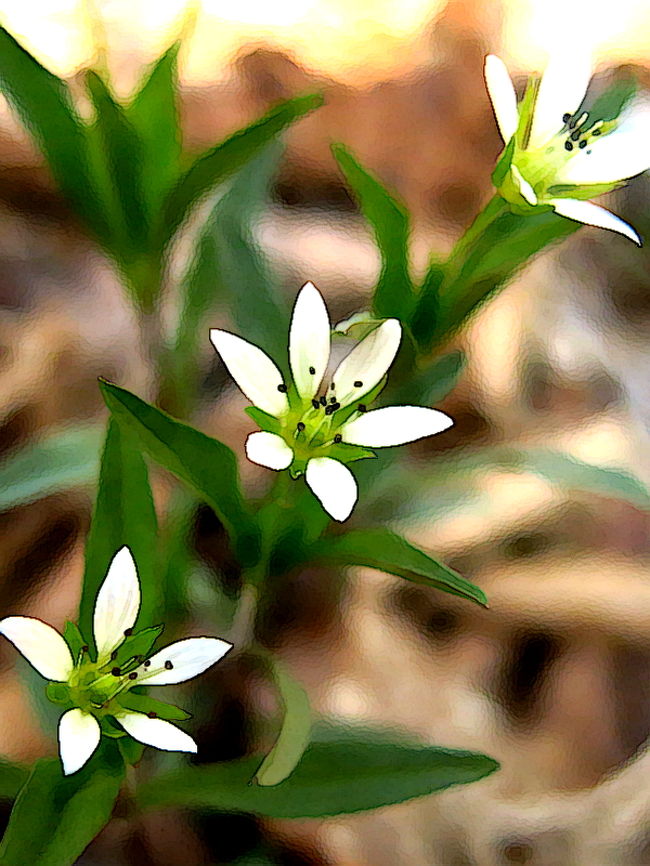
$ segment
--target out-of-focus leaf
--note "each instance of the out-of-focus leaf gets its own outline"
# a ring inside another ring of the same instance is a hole
[[[103,433],[97,426],[51,433],[47,438],[26,446],[0,462],[0,512],[21,506],[78,485],[90,486],[96,478]]]
[[[35,764],[27,781],[17,797],[0,849],[0,862],[5,866],[25,866],[32,863],[41,866],[71,866],[109,820],[124,776],[124,765],[115,743],[103,741],[96,753],[84,767],[72,776],[64,777],[58,759],[41,759]]]
[[[125,545],[129,547],[136,563],[142,595],[140,621],[148,625],[160,611],[162,602],[160,582],[156,570],[157,522],[146,465],[140,451],[138,439],[127,425],[120,425],[117,419],[112,418],[109,423],[101,466],[97,496],[85,552],[85,570],[79,616],[79,627],[89,645],[93,647],[92,621],[96,595],[106,575],[110,562],[119,549]]]
[[[446,275],[440,290],[439,317],[433,340],[440,342],[460,326],[499,288],[536,254],[551,243],[567,237],[579,228],[580,224],[562,217],[552,211],[522,215],[512,213],[500,196],[495,196],[461,240],[446,265]]]
[[[245,565],[254,562],[259,553],[258,532],[241,495],[236,459],[232,451],[222,443],[180,422],[126,390],[102,379],[100,388],[108,407],[122,428],[131,431],[136,440],[136,447],[141,448],[155,461],[189,485],[216,513],[230,534],[241,562]]]
[[[248,784],[261,756],[205,767],[183,769],[144,783],[139,787],[138,798],[143,808],[160,808],[168,806],[194,807],[198,809],[253,813],[276,818],[303,818],[345,814],[372,809],[430,794],[457,784],[465,784],[479,780],[498,769],[497,761],[481,754],[431,747],[400,740],[391,732],[373,729],[356,729],[340,725],[318,730],[292,775],[280,785],[267,787]]]
[[[420,351],[426,352],[437,325],[439,314],[440,298],[439,293],[445,273],[444,265],[435,260],[430,264],[420,289],[410,323],[411,331]]]
[[[465,368],[466,358],[463,352],[459,350],[454,350],[435,359],[426,367],[416,372],[399,387],[397,394],[398,402],[411,403],[422,405],[434,405],[442,401],[454,390]]]
[[[365,530],[353,530],[341,536],[322,538],[308,550],[307,561],[371,567],[472,601],[487,607],[487,599],[481,589],[465,579],[459,574],[412,545],[403,538],[385,529],[369,529]]]
[[[4,29],[0,26],[0,86],[43,151],[55,180],[82,220],[99,239],[105,236],[108,229],[104,215],[103,205],[90,175],[86,149],[85,131],[73,106],[68,89],[64,82],[46,69]]]
[[[145,749],[145,745],[135,740],[128,736],[124,736],[116,740],[120,752],[125,763],[131,766],[137,765],[142,758],[143,753]]]
[[[364,169],[348,149],[340,144],[333,144],[332,151],[366,219],[373,229],[382,260],[382,268],[373,301],[374,312],[380,317],[395,317],[408,322],[414,301],[414,289],[409,272],[409,218],[405,206],[396,200],[376,178]]]
[[[253,780],[262,786],[275,786],[287,779],[295,769],[309,743],[311,731],[311,709],[309,699],[304,689],[277,661],[273,667],[275,681],[276,681],[284,710],[284,717],[279,735],[273,747],[258,769]]]
[[[177,64],[180,42],[176,42],[157,59],[132,102],[125,109],[127,117],[139,135],[143,161],[141,174],[142,192],[147,212],[151,221],[159,219],[163,200],[175,184],[180,172],[181,138],[177,109]]]
[[[320,106],[323,101],[321,94],[310,94],[293,98],[282,103],[248,126],[238,131],[216,146],[199,157],[182,177],[167,199],[166,204],[162,246],[168,241],[187,215],[194,204],[213,187],[236,171],[252,158],[283,130],[304,115]]]
[[[0,758],[0,800],[13,800],[17,795],[29,776],[30,771],[24,767]]]

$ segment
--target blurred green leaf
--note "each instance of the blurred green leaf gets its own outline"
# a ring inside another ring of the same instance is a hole
[[[310,741],[311,727],[311,709],[308,695],[299,683],[276,661],[273,665],[273,672],[284,711],[284,717],[279,735],[273,747],[258,769],[252,780],[262,786],[275,786],[287,779],[295,769]]]
[[[512,213],[500,196],[495,196],[458,244],[446,265],[446,275],[440,290],[440,302],[439,317],[433,339],[439,343],[461,326],[498,289],[510,280],[519,268],[550,243],[566,238],[580,227],[579,223],[563,218],[551,210],[523,215]]]
[[[190,210],[211,188],[231,175],[257,154],[265,145],[302,116],[320,106],[323,101],[321,94],[310,94],[295,97],[282,103],[248,126],[238,131],[199,157],[181,178],[167,199],[161,248],[165,245],[188,214]]]
[[[31,863],[40,866],[71,866],[109,820],[124,776],[124,766],[115,743],[103,741],[95,754],[83,768],[73,775],[64,777],[58,759],[42,759],[37,761],[16,800],[0,849],[0,862],[5,866],[26,866]]]
[[[333,144],[332,151],[346,180],[358,202],[364,216],[373,229],[382,260],[382,268],[373,301],[374,313],[380,317],[396,317],[404,321],[409,321],[414,300],[414,289],[409,272],[409,239],[410,231],[408,214],[404,205],[396,200],[377,179],[364,168],[344,145]]]
[[[44,438],[26,446],[0,461],[0,512],[25,505],[77,485],[90,486],[96,478],[103,433],[101,428],[93,426],[55,432]]]
[[[135,436],[136,446],[142,449],[155,461],[189,485],[215,512],[230,534],[242,564],[246,565],[254,562],[259,553],[258,532],[241,494],[236,460],[232,451],[222,443],[180,422],[126,390],[101,379],[100,388],[107,405],[122,429],[128,430]]]
[[[116,740],[120,753],[125,763],[131,766],[137,765],[142,758],[145,749],[145,745],[135,740],[128,736],[124,736]]]
[[[156,60],[131,103],[125,109],[126,115],[139,137],[142,156],[141,182],[144,201],[150,222],[159,220],[164,199],[173,187],[180,173],[181,137],[177,106],[177,94],[178,88],[177,65],[180,42],[176,42]]]
[[[427,366],[415,371],[412,376],[400,385],[397,391],[397,398],[400,402],[427,405],[434,405],[441,402],[453,391],[464,371],[466,364],[466,356],[461,350],[454,350],[435,359]]]
[[[30,770],[22,766],[10,762],[4,759],[0,758],[0,800],[14,800],[21,788],[25,783],[29,776]]]
[[[344,566],[354,565],[374,568],[466,599],[487,607],[487,600],[482,590],[448,567],[434,559],[399,536],[385,529],[368,529],[364,530],[352,530],[341,536],[327,536],[315,543],[307,552],[307,561],[338,564]]]
[[[0,87],[19,114],[25,125],[43,151],[55,180],[66,197],[82,220],[96,237],[101,238],[107,234],[108,228],[105,218],[103,205],[90,175],[86,145],[85,131],[71,101],[69,90],[64,82],[46,69],[4,29],[0,26]]]
[[[411,319],[411,332],[420,352],[427,352],[438,321],[440,302],[440,289],[445,273],[444,265],[434,259],[430,264],[420,288],[415,307]]]
[[[160,582],[155,567],[155,557],[157,538],[157,520],[146,465],[140,452],[137,438],[128,426],[119,424],[113,417],[109,422],[101,465],[98,490],[85,552],[85,569],[79,615],[79,628],[90,646],[94,646],[92,624],[95,599],[113,557],[122,546],[128,545],[136,563],[142,596],[139,620],[147,625],[159,614],[162,602]]]
[[[182,721],[191,718],[191,714],[176,706],[154,699],[148,695],[135,693],[132,689],[118,696],[118,701],[122,707],[136,712],[147,713],[154,712],[159,718],[170,721]]]
[[[433,793],[457,784],[465,784],[479,780],[498,769],[498,763],[489,757],[474,753],[425,746],[396,739],[393,732],[337,725],[319,729],[293,774],[281,784],[271,788],[248,784],[261,756],[206,767],[186,768],[159,777],[140,786],[137,798],[144,809],[177,806],[229,812],[246,812],[277,818],[305,818],[345,814],[377,808]]]

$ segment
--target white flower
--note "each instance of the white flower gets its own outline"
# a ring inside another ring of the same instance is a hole
[[[294,479],[304,474],[306,482],[328,513],[339,522],[347,519],[357,500],[357,484],[346,463],[376,455],[369,449],[402,444],[446,430],[454,421],[440,411],[420,406],[394,406],[367,411],[367,407],[378,395],[401,342],[401,324],[395,319],[384,320],[351,350],[338,366],[330,380],[326,378],[330,357],[331,328],[328,312],[321,294],[309,281],[302,288],[295,303],[290,329],[288,349],[291,381],[287,384],[277,366],[260,348],[226,331],[211,329],[210,339],[236,383],[255,408],[247,410],[263,430],[249,434],[246,443],[246,454],[250,461],[275,470],[289,469]]]
[[[140,588],[136,567],[129,549],[123,546],[114,557],[96,599],[92,623],[98,659],[90,659],[88,645],[80,645],[74,656],[66,640],[52,627],[36,618],[12,615],[0,620],[0,633],[7,637],[41,675],[57,685],[54,701],[72,706],[60,717],[58,733],[59,748],[64,774],[68,775],[77,771],[88,761],[99,744],[103,726],[108,726],[114,735],[121,735],[111,719],[136,740],[163,750],[197,752],[196,744],[189,735],[154,712],[132,710],[128,690],[133,686],[174,684],[193,678],[220,660],[233,646],[224,640],[208,637],[189,638],[172,644],[147,659],[129,653],[129,642],[135,647],[143,632],[133,633],[133,627],[140,608]],[[137,701],[140,706],[147,701],[138,694]],[[155,628],[153,639],[160,633]]]
[[[485,63],[485,79],[501,135],[506,145],[502,176],[495,180],[500,193],[516,210],[528,210],[540,206],[550,206],[558,213],[570,219],[621,233],[640,245],[641,239],[633,228],[608,210],[585,200],[615,188],[624,181],[650,168],[650,151],[648,144],[650,129],[650,107],[647,100],[611,99],[609,107],[604,99],[590,107],[583,104],[591,75],[591,59],[579,45],[574,45],[569,53],[552,56],[542,78],[531,80],[523,100],[518,105],[514,87],[504,63],[497,56],[489,55]]]

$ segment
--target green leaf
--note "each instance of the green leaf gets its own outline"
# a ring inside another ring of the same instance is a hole
[[[509,281],[520,267],[524,265],[536,254],[551,243],[567,237],[579,228],[580,224],[562,217],[550,210],[522,215],[510,212],[506,204],[498,195],[490,203],[461,240],[450,258],[446,268],[446,275],[440,290],[440,306],[439,317],[434,336],[435,342],[441,342],[467,321],[492,294]]]
[[[414,289],[409,272],[409,239],[410,231],[408,214],[404,205],[396,200],[376,178],[364,169],[348,149],[340,144],[333,144],[332,152],[357,200],[364,216],[373,229],[382,260],[382,267],[373,302],[374,311],[378,317],[394,317],[408,321],[414,300]]]
[[[272,668],[284,711],[283,723],[278,737],[273,747],[257,770],[253,780],[262,786],[275,786],[287,779],[295,769],[310,741],[311,727],[311,709],[308,696],[302,686],[276,661]]]
[[[41,759],[35,764],[29,777],[17,798],[0,849],[0,862],[5,866],[25,866],[32,863],[41,866],[71,866],[109,820],[124,776],[124,766],[115,744],[104,741],[89,762],[78,773],[64,777],[58,759]]]
[[[127,709],[143,713],[155,712],[159,718],[170,721],[182,721],[191,718],[191,714],[180,708],[168,703],[162,702],[153,698],[148,695],[136,693],[132,690],[128,690],[130,691],[120,694],[117,699],[121,706]]]
[[[464,371],[466,364],[466,356],[461,350],[454,350],[435,359],[425,368],[415,372],[397,391],[399,402],[427,405],[434,405],[442,401],[453,391]]]
[[[213,509],[230,534],[242,564],[251,564],[259,554],[258,533],[241,494],[236,460],[231,450],[222,443],[178,421],[124,389],[100,379],[100,388],[108,407],[123,429],[130,431],[136,438],[137,445],[159,464],[185,482]]]
[[[415,308],[410,322],[411,332],[420,352],[427,352],[438,321],[440,301],[439,293],[445,273],[445,269],[442,264],[434,260],[430,264],[420,289]]]
[[[148,656],[155,642],[164,629],[164,625],[158,625],[143,629],[127,638],[121,645],[117,651],[117,656],[115,660],[116,666],[120,666],[126,663],[129,659],[139,656]]]
[[[142,156],[141,179],[143,197],[150,220],[159,218],[164,199],[173,187],[180,173],[181,138],[177,107],[177,64],[180,42],[176,42],[157,59],[133,100],[125,109],[126,115],[139,136]]]
[[[86,73],[87,88],[96,112],[96,120],[117,198],[120,204],[121,225],[114,227],[114,235],[120,239],[120,248],[129,256],[134,257],[137,251],[146,249],[148,230],[148,216],[145,211],[141,186],[141,170],[143,166],[142,146],[137,132],[128,119],[124,110],[115,100],[103,79],[92,69]]]
[[[282,103],[245,128],[238,131],[199,157],[181,178],[166,200],[164,226],[161,246],[165,245],[188,214],[190,210],[208,191],[231,175],[263,149],[265,145],[298,119],[321,105],[323,101],[321,94],[310,94],[292,98]]]
[[[469,600],[487,607],[487,600],[482,590],[448,567],[434,559],[399,536],[385,529],[352,530],[342,536],[322,538],[308,550],[308,561],[371,567]]]
[[[99,197],[90,175],[87,155],[85,131],[73,106],[68,89],[64,82],[47,70],[4,29],[0,26],[0,87],[19,114],[23,122],[43,151],[56,182],[79,216],[95,236],[100,238],[106,235],[108,229]]]
[[[65,430],[50,434],[48,437],[28,445],[6,457],[0,463],[0,512],[25,505],[77,485],[91,486],[96,479],[103,433],[100,427],[88,427],[71,430]]]
[[[64,629],[63,636],[67,643],[74,659],[77,659],[82,648],[86,643],[78,627],[74,622],[66,621]]]
[[[28,779],[30,772],[27,768],[21,766],[0,758],[0,800],[14,800],[22,787]]]
[[[178,806],[230,812],[246,812],[277,818],[305,818],[346,814],[377,808],[433,793],[457,784],[465,784],[479,780],[498,769],[498,763],[489,757],[474,753],[430,747],[399,740],[391,732],[333,726],[318,732],[292,775],[282,784],[272,787],[249,785],[248,781],[260,760],[259,756],[211,766],[179,770],[142,784],[137,795],[143,808]]]
[[[155,567],[157,521],[146,466],[139,449],[137,439],[131,430],[111,418],[109,422],[101,466],[97,496],[85,553],[85,569],[79,617],[79,627],[91,647],[93,633],[92,624],[95,599],[113,557],[122,546],[128,545],[136,563],[142,596],[139,618],[141,622],[150,623],[159,612],[162,602],[159,582]]]

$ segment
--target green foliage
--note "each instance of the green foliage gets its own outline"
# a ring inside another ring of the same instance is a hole
[[[287,779],[295,769],[309,743],[311,731],[311,710],[308,696],[302,686],[276,661],[272,667],[284,712],[284,717],[279,735],[273,747],[260,766],[252,780],[262,786],[275,786]]]
[[[410,230],[408,214],[404,205],[394,198],[376,178],[364,169],[348,149],[340,144],[333,144],[332,151],[347,182],[351,188],[365,218],[373,229],[382,260],[382,269],[374,294],[373,309],[378,317],[396,317],[405,321],[409,319],[414,299],[414,289],[409,272],[409,242]]]
[[[103,432],[99,427],[82,427],[75,429],[59,431],[11,453],[0,462],[0,512],[25,505],[77,485],[90,486],[96,478]]]
[[[417,300],[410,322],[411,332],[420,352],[426,352],[429,346],[436,327],[439,315],[440,297],[440,288],[445,275],[445,267],[435,258],[430,264],[428,268],[418,294]]]
[[[75,774],[64,777],[58,759],[44,759],[37,761],[16,800],[0,849],[0,862],[5,866],[25,866],[32,863],[41,866],[71,866],[80,856],[91,841],[109,820],[124,776],[123,762],[114,743],[104,741],[88,764]]]
[[[21,788],[29,777],[30,771],[24,767],[0,758],[0,800],[14,800]]]
[[[98,491],[85,553],[85,570],[79,616],[79,626],[88,644],[93,647],[92,620],[96,595],[104,579],[113,556],[124,545],[129,545],[137,566],[142,594],[140,614],[143,622],[151,622],[162,603],[160,585],[155,567],[155,556],[157,532],[157,521],[146,467],[134,433],[126,426],[112,419],[109,423],[101,466]]]
[[[456,784],[465,784],[485,777],[498,768],[497,762],[483,755],[401,742],[385,730],[331,726],[319,730],[291,776],[278,786],[266,787],[247,784],[260,761],[260,756],[211,766],[179,770],[142,784],[137,795],[142,808],[159,808],[177,806],[232,812],[247,812],[275,818],[306,818],[346,814],[380,807],[437,792]]]
[[[369,529],[365,530],[353,530],[339,536],[327,536],[312,546],[308,552],[310,561],[345,565],[367,566],[473,601],[487,607],[487,600],[482,590],[466,580],[462,576],[409,543],[401,537],[385,529]]]
[[[101,379],[100,387],[107,405],[121,429],[129,431],[135,438],[135,448],[141,449],[162,466],[187,484],[213,509],[228,531],[242,563],[247,564],[255,560],[259,552],[257,537],[258,532],[241,494],[236,459],[231,450],[222,443],[175,419],[126,390]]]
[[[411,403],[432,406],[444,400],[455,388],[464,371],[466,364],[466,356],[461,350],[455,350],[438,357],[429,364],[414,372],[398,389],[398,399],[404,403]]]

